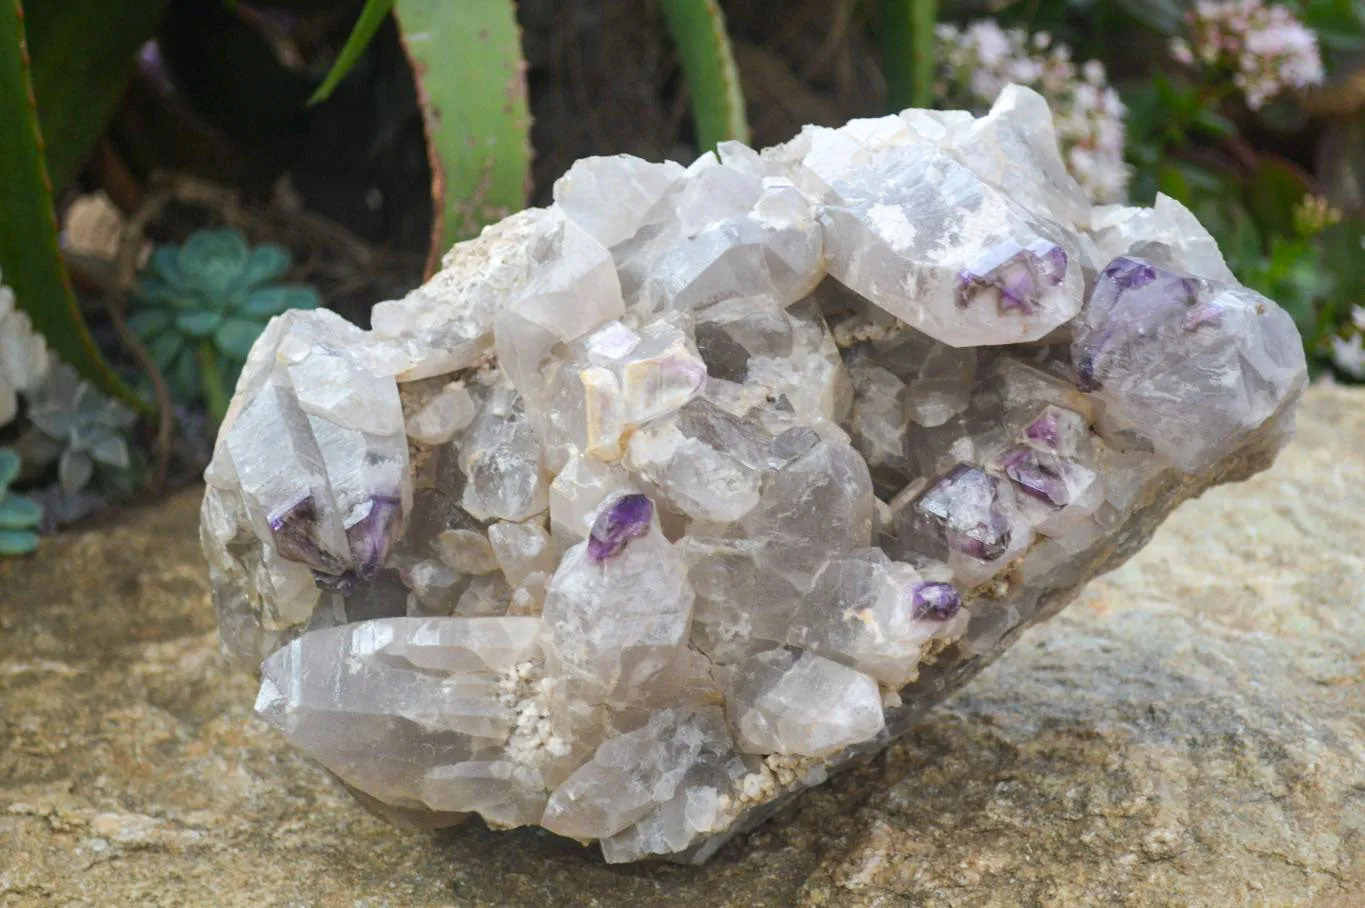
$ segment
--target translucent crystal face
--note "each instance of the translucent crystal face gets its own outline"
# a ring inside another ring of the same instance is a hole
[[[475,812],[495,826],[533,825],[600,845],[611,862],[669,853],[700,861],[774,801],[894,737],[1031,623],[1063,606],[1088,578],[1128,557],[1181,498],[1267,461],[1286,437],[1305,369],[1293,321],[1273,303],[1234,283],[1208,234],[1175,202],[1092,213],[1060,162],[1045,104],[1027,89],[1010,88],[987,117],[929,110],[806,130],[789,144],[760,153],[731,142],[687,168],[619,156],[579,161],[555,188],[556,205],[517,214],[452,250],[441,273],[405,299],[377,305],[369,333],[323,310],[275,319],[252,351],[207,475],[202,531],[224,643],[245,662],[263,662],[259,714],[352,786],[396,812],[440,826]]]

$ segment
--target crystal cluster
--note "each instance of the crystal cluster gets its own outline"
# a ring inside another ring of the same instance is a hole
[[[1209,236],[1180,205],[1093,209],[1062,165],[1046,104],[1032,91],[1010,86],[987,116],[920,110],[803,133],[761,153],[731,142],[686,168],[620,156],[581,160],[555,186],[555,204],[512,216],[450,252],[439,275],[404,299],[377,305],[369,332],[325,311],[291,312],[274,320],[251,351],[208,472],[202,530],[225,647],[262,671],[258,713],[389,817],[434,826],[477,815],[497,827],[531,824],[600,846],[610,862],[666,854],[697,861],[844,762],[883,746],[1033,624],[1064,606],[1087,580],[1128,558],[1180,500],[1264,467],[1287,438],[1306,368],[1293,321],[1272,302],[1236,284]]]

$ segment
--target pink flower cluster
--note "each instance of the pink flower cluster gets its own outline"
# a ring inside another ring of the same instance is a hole
[[[1188,15],[1190,38],[1175,38],[1171,45],[1172,56],[1177,62],[1230,72],[1234,83],[1243,92],[1249,109],[1258,110],[1271,98],[1289,89],[1299,89],[1322,82],[1324,73],[1316,34],[1300,22],[1287,7],[1258,0],[1199,0]]]
[[[988,107],[1007,84],[1016,83],[1036,89],[1050,103],[1067,167],[1095,203],[1125,201],[1130,173],[1124,161],[1124,118],[1126,110],[1117,93],[1108,85],[1103,65],[1093,59],[1079,67],[1072,61],[1070,48],[1041,31],[1031,35],[1019,29],[1003,29],[994,19],[983,19],[960,29],[948,23],[935,28],[940,81],[936,95],[950,106],[961,106],[981,111]]]

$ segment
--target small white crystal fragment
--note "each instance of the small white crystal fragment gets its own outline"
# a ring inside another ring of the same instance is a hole
[[[877,683],[865,674],[809,652],[797,654],[787,650],[770,650],[734,666],[725,694],[728,720],[739,750],[752,753],[772,753],[824,756],[875,737],[885,726]]]
[[[429,445],[441,445],[449,442],[473,421],[476,411],[476,405],[462,382],[451,382],[424,404],[422,408],[406,423],[406,434],[415,441]]]

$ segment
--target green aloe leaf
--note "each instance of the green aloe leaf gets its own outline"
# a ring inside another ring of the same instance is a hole
[[[0,123],[4,134],[0,146],[0,272],[14,291],[19,306],[29,314],[35,326],[59,356],[105,392],[121,398],[140,409],[148,408],[116,375],[97,348],[80,311],[60,253],[50,180],[43,154],[43,139],[35,106],[22,8],[16,0],[0,0]]]
[[[422,110],[432,172],[433,230],[426,271],[432,272],[450,243],[477,235],[482,227],[524,207],[529,184],[531,153],[526,84],[514,3],[509,0],[397,0],[394,10],[403,46],[411,61]]]
[[[937,0],[881,0],[878,28],[882,50],[883,69],[886,76],[889,102],[894,112],[908,107],[925,108],[931,106],[933,99],[934,57],[934,30],[937,12]]]
[[[0,530],[24,530],[36,526],[41,519],[43,511],[40,505],[24,497],[12,494],[0,497]]]
[[[342,49],[323,82],[309,100],[310,105],[319,103],[329,97],[362,55],[380,26],[394,5],[394,0],[367,0]]]
[[[135,66],[137,50],[156,33],[168,0],[35,0],[25,8],[24,24],[32,60],[32,76],[45,145],[46,162],[55,193],[61,192],[78,172],[115,111]]]
[[[25,555],[34,551],[39,543],[39,537],[31,532],[20,530],[0,530],[0,555],[9,556]]]
[[[704,151],[714,149],[719,142],[729,140],[748,141],[749,135],[743,94],[738,71],[727,34],[723,14],[716,0],[660,0],[660,8],[671,36],[680,54],[689,92],[699,147]]]

